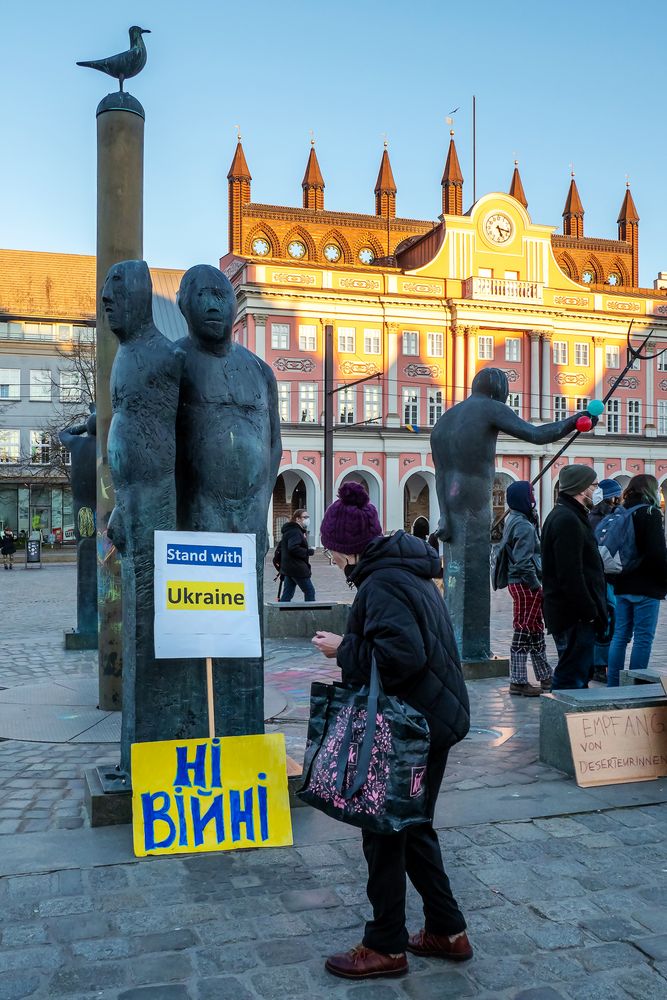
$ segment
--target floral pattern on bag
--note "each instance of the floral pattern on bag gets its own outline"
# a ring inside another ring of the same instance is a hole
[[[366,726],[367,710],[346,707],[337,716],[335,725],[322,746],[313,764],[309,785],[310,791],[330,802],[337,808],[353,814],[360,813],[374,815],[380,815],[384,809],[389,773],[389,760],[392,747],[391,728],[380,712],[376,717],[376,728],[367,780],[358,792],[349,799],[344,799],[337,790],[338,760],[342,744],[350,724],[352,730],[345,777],[343,786],[346,790],[354,781],[358,748],[361,744]]]

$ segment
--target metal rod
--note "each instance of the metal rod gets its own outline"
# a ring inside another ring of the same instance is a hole
[[[206,676],[207,690],[208,710],[209,732],[209,738],[213,739],[215,735],[214,701],[213,696],[213,685],[212,658],[208,657],[206,660]]]
[[[473,171],[473,205],[476,201],[476,98],[473,94],[472,103],[472,129]]]

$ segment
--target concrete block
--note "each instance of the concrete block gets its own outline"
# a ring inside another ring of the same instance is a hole
[[[509,676],[509,659],[504,657],[492,656],[490,658],[477,660],[467,659],[462,660],[463,675],[465,680],[476,680],[497,677],[505,677]]]
[[[278,639],[285,638],[310,638],[319,630],[341,634],[345,632],[350,605],[342,602],[302,602],[292,601],[288,603],[268,602],[264,604],[264,634],[266,638]]]
[[[574,777],[574,769],[565,714],[577,712],[614,711],[665,704],[667,700],[661,684],[641,684],[628,687],[610,688],[594,688],[559,690],[540,696],[540,731],[539,760]]]
[[[86,768],[84,772],[84,803],[91,827],[107,826],[132,823],[132,799],[131,790],[119,792],[104,792],[97,768]]]
[[[69,651],[88,650],[98,649],[98,632],[90,633],[79,632],[73,629],[64,630],[64,639],[65,649]]]
[[[624,670],[619,673],[620,686],[628,686],[636,684],[660,684],[662,677],[667,676],[667,671],[656,668],[649,668],[641,670]]]

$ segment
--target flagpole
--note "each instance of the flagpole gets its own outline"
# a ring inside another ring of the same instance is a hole
[[[472,101],[472,144],[473,176],[473,204],[476,203],[476,98],[473,94]]]

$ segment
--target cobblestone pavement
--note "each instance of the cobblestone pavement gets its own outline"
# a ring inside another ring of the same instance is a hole
[[[471,682],[472,736],[452,752],[438,810],[441,842],[453,887],[468,920],[476,957],[460,966],[412,957],[406,978],[354,984],[334,979],[323,971],[323,956],[359,942],[367,913],[364,867],[358,832],[330,822],[305,808],[294,812],[295,848],[177,858],[133,859],[128,828],[104,831],[117,845],[113,858],[90,859],[84,848],[103,833],[84,829],[81,773],[84,766],[112,759],[114,746],[0,741],[0,1000],[60,997],[69,1000],[237,1000],[340,996],[350,1000],[360,992],[368,999],[474,997],[480,1000],[648,1000],[667,997],[667,837],[667,802],[649,803],[652,783],[623,787],[594,807],[565,776],[537,763],[538,699],[509,699],[506,679]],[[95,676],[96,654],[63,652],[62,632],[74,619],[74,568],[50,565],[39,571],[15,571],[0,590],[4,619],[0,686],[42,682],[65,674]],[[335,669],[304,641],[267,644],[267,681],[287,694],[288,708],[276,723],[296,753],[303,739],[310,680],[335,676]],[[314,567],[318,598],[351,598],[337,571],[319,559]],[[511,628],[506,595],[494,595],[493,638],[496,652],[507,648]],[[421,926],[418,899],[410,891],[409,927]],[[667,648],[663,615],[654,659],[660,663]],[[518,821],[513,809],[528,794],[532,812]],[[17,849],[28,861],[11,866]]]

